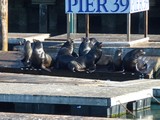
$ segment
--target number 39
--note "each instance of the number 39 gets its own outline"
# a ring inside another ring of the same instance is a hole
[[[121,7],[125,8],[120,12],[124,12],[129,6],[129,0],[115,0],[114,4],[116,7],[116,9],[114,10],[110,10],[113,12],[117,12]]]

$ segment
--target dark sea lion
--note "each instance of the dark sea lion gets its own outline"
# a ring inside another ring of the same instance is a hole
[[[92,48],[97,41],[98,43],[98,40],[97,39],[93,37],[94,38],[82,38],[82,41],[79,47],[79,56],[82,56],[87,54]],[[98,68],[102,68],[102,67],[107,65],[111,62],[112,58],[112,57],[103,53],[103,52],[102,50],[102,55],[98,62],[97,63]]]
[[[68,40],[62,45],[57,54],[55,62],[55,67],[58,69],[67,69],[68,63],[72,60],[76,58],[72,55],[73,53],[73,41],[70,39]]]
[[[82,56],[88,53],[94,45],[97,41],[98,42],[96,38],[86,38],[82,37],[81,40],[82,41],[80,45],[79,44],[79,49],[78,53],[79,51],[79,56]]]
[[[79,71],[85,71],[89,73],[94,72],[96,69],[96,64],[100,58],[102,54],[102,43],[100,42],[96,42],[95,44],[89,52],[85,55],[79,57],[69,62],[68,67],[68,69],[72,71],[72,72]]]
[[[116,71],[123,71],[122,63],[123,63],[122,53],[122,49],[117,49],[115,52],[114,56],[113,57],[113,70]]]
[[[105,52],[104,54],[102,50],[102,55],[100,59],[98,60],[97,65],[99,68],[104,67],[105,67],[110,64],[112,63],[112,61],[113,57],[110,55],[106,55]]]
[[[72,54],[73,50],[73,40],[70,40],[70,39],[66,41],[61,47],[57,54],[57,56],[62,55],[68,54]]]
[[[125,71],[134,72],[138,72],[141,68],[142,70],[144,66],[145,68],[145,62],[143,67],[142,62],[143,61],[138,61],[138,58],[141,56],[145,55],[145,52],[141,49],[135,49],[133,50],[132,50],[125,55],[123,59],[123,66]]]
[[[35,68],[42,69],[50,72],[51,70],[48,68],[51,67],[53,64],[53,58],[48,54],[44,52],[46,51],[44,51],[42,42],[41,42],[38,40],[34,40],[33,53],[32,51],[31,61],[31,65]]]
[[[82,56],[87,54],[91,49],[90,44],[90,40],[87,38],[82,37],[81,39],[82,41],[79,47],[79,51],[77,52],[79,52],[79,56]]]
[[[74,57],[78,57],[79,56],[74,50],[74,43],[72,39],[69,39],[64,43],[63,44],[58,52],[57,57],[59,55],[70,54],[74,56]]]
[[[90,47],[92,48],[96,42],[97,42],[99,41],[95,38],[89,38],[90,42]]]
[[[29,67],[31,62],[30,62],[32,54],[32,49],[31,42],[29,41],[25,41],[24,46],[24,55],[23,53],[24,57],[22,60],[21,60],[25,66]]]

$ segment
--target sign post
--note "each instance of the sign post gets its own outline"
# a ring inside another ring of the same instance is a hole
[[[87,24],[89,24],[89,14],[127,14],[127,40],[130,41],[130,37],[131,21],[131,14],[133,13],[145,11],[145,33],[144,33],[146,38],[148,31],[148,12],[147,12],[149,9],[149,0],[65,0],[65,11],[68,15],[70,13],[83,14],[87,14],[86,20]],[[89,25],[86,25],[86,33],[86,37],[88,36],[89,28],[87,28]]]
[[[0,39],[1,37],[0,42],[1,40],[0,44],[1,42],[2,51],[8,51],[8,0],[0,0]]]
[[[67,39],[71,38],[70,37],[70,14],[67,14]]]
[[[75,33],[77,28],[76,26],[78,25],[76,23],[77,19],[76,14],[70,13],[68,14],[67,15],[67,39],[71,38],[70,37],[70,33]]]
[[[89,14],[87,14],[85,15],[86,23],[85,21],[86,25],[85,23],[86,27],[86,36],[88,39],[89,35]]]
[[[145,11],[144,14],[144,37],[147,37],[148,33],[148,11]]]
[[[127,15],[127,39],[128,43],[130,40],[131,28],[131,14],[129,12]]]

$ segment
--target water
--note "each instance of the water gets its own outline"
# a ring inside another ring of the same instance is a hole
[[[151,105],[151,107],[147,109],[139,111],[132,113],[137,117],[133,117],[132,115],[129,114],[123,115],[119,118],[127,119],[142,120],[160,120],[160,104],[155,104]]]

